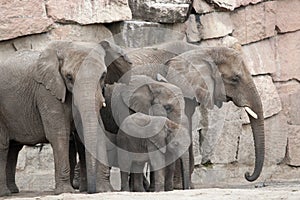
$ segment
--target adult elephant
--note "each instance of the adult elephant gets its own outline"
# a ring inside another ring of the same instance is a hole
[[[192,130],[192,116],[198,103],[203,104],[209,109],[216,105],[221,108],[222,102],[233,101],[238,107],[245,107],[249,115],[250,120],[253,133],[255,149],[255,166],[253,174],[246,173],[245,178],[249,181],[253,181],[258,178],[262,170],[264,159],[264,153],[265,149],[264,144],[264,121],[262,103],[250,73],[245,65],[240,52],[236,49],[223,47],[214,47],[201,49],[195,45],[188,44],[184,42],[176,42],[172,43],[167,43],[155,46],[127,51],[127,55],[133,64],[133,66],[140,66],[132,69],[131,74],[144,74],[150,76],[154,79],[160,78],[157,74],[162,75],[165,79],[181,88],[185,97],[185,112],[189,120],[189,130],[191,136]],[[194,163],[193,156],[191,156],[190,168],[193,173]],[[151,63],[152,67],[155,63],[159,65],[149,68],[144,66]],[[193,155],[192,144],[190,150],[190,155]],[[160,65],[165,62],[165,66]],[[177,178],[179,173],[177,172]]]
[[[100,138],[105,136],[99,127],[97,118],[100,108],[105,105],[105,100],[102,94],[102,89],[107,72],[105,57],[109,57],[112,52],[120,53],[119,48],[105,41],[101,44],[91,43],[77,43],[62,41],[57,41],[49,44],[43,52],[29,51],[18,52],[0,65],[0,170],[0,185],[0,197],[19,191],[15,183],[15,170],[19,150],[25,145],[48,142],[52,145],[55,165],[55,193],[74,192],[70,184],[69,147],[69,139],[73,117],[71,112],[77,113],[82,125],[85,145],[89,146],[89,151],[86,151],[88,187],[88,192],[105,191],[111,191],[108,174],[109,169],[105,164],[96,165],[96,147],[105,152],[105,146]],[[103,153],[100,157],[105,161],[108,157]],[[127,63],[129,69],[131,64],[125,59],[123,63]],[[72,97],[75,106],[72,108]]]

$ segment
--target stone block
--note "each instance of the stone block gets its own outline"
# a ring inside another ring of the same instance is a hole
[[[116,23],[109,26],[109,28],[113,34],[114,38],[116,44],[126,47],[142,47],[149,46],[160,43],[169,41],[180,40],[185,40],[186,36],[185,31],[186,33],[186,25],[180,23],[172,25],[162,24],[153,22],[139,21],[123,21],[125,22]]]
[[[204,1],[206,0],[194,0],[193,3],[193,7],[196,12],[196,13],[201,14],[208,13],[214,11],[214,10],[213,6],[209,4],[206,2]]]
[[[288,165],[295,166],[299,167],[300,165],[300,126],[298,125],[288,125],[288,140],[287,149],[286,162]]]
[[[277,68],[276,61],[275,39],[273,38],[269,38],[271,39],[268,39],[253,43],[246,45],[245,44],[242,48],[243,56],[245,63],[247,66],[249,70],[252,75],[267,74],[275,73]]]
[[[261,40],[269,37],[274,36],[275,31],[276,15],[276,6],[275,2],[271,1],[251,6],[247,6],[246,8],[237,10],[232,12],[231,16],[234,32],[233,30],[232,36],[236,37],[240,42],[241,44],[245,44]]]
[[[230,103],[225,103],[221,109],[215,108],[211,111],[201,107],[200,110],[201,115],[200,120],[200,150],[202,157],[202,163],[211,162],[215,164],[226,163],[230,163],[236,161],[236,157],[238,137],[241,131],[242,125],[242,117],[241,119],[242,110],[234,105],[231,101]]]
[[[48,15],[52,18],[57,22],[65,23],[74,22],[82,24],[107,23],[117,21],[126,20],[130,20],[132,17],[131,11],[128,4],[128,0],[109,0],[111,1],[101,0],[96,1],[90,0],[86,1],[66,0],[49,0],[46,5],[47,7]]]
[[[2,1],[0,4],[0,40],[6,40],[14,38],[25,35],[40,33],[48,31],[53,22],[47,15],[45,7],[45,2],[38,0],[29,0],[25,1]]]
[[[218,6],[218,7],[229,10],[233,11],[234,9],[239,7],[242,6],[246,6],[250,4],[251,2],[251,4],[255,4],[264,1],[262,0],[212,0],[208,1],[211,2]]]
[[[199,17],[192,14],[191,14],[186,22],[185,22],[187,29],[186,28],[186,33],[187,41],[192,43],[199,42],[201,39],[201,34],[199,30],[199,25],[196,20],[196,17]]]
[[[172,0],[129,0],[129,4],[132,11],[133,17],[135,19],[143,20],[152,22],[171,23],[176,23],[180,22],[181,23],[185,21],[188,17],[192,1],[190,0],[184,0],[180,1]]]
[[[228,35],[228,34],[232,33],[233,29],[233,25],[230,16],[230,14],[226,12],[214,12],[212,13],[206,14],[201,16],[200,19],[202,27],[202,29],[203,39],[207,39],[216,38]]]
[[[104,25],[100,24],[87,25],[83,26],[78,25],[74,24],[70,24],[72,25],[67,25],[59,26],[52,30],[49,34],[49,39],[52,40],[67,40],[71,41],[92,42],[99,42],[105,39],[113,40],[112,39],[112,34],[109,29],[107,29]]]
[[[295,31],[297,32],[288,33],[280,35],[277,36],[277,55],[276,59],[277,63],[277,69],[276,73],[272,74],[273,79],[276,81],[287,81],[293,79],[295,79],[300,80],[300,47],[299,49],[300,43],[300,31]]]
[[[197,107],[194,114],[192,118],[192,137],[193,147],[194,153],[195,165],[197,165],[201,164],[202,160],[202,156],[200,150],[200,136],[199,132],[200,120],[201,114],[199,108],[200,107]]]
[[[300,1],[298,0],[283,0],[279,1],[276,1],[277,6],[276,15],[276,25],[278,29],[279,32],[286,32],[295,31],[300,29]]]
[[[300,109],[299,105],[300,93],[300,86],[299,82],[295,81],[291,81],[284,83],[280,83],[280,82],[276,84],[281,101],[282,102],[283,112],[287,119],[287,123],[290,125],[300,125]]]
[[[285,122],[285,115],[279,114],[265,120],[265,165],[269,166],[272,165],[281,163],[284,160],[286,151],[287,142],[288,134],[287,130],[287,126]],[[238,164],[254,165],[255,161],[255,157],[253,137],[252,131],[250,125],[243,125],[242,134],[241,132],[238,150]]]
[[[17,165],[17,170],[22,171],[31,172],[35,172],[35,170],[53,170],[54,168],[54,162],[52,150],[51,146],[48,143],[41,148],[37,147],[30,147],[26,146],[20,151],[18,160],[20,161]],[[26,163],[24,165],[23,161],[24,162]]]
[[[282,109],[281,101],[279,95],[275,86],[272,81],[272,79],[270,76],[266,75],[267,76],[258,76],[253,78],[262,102],[263,106],[264,113],[264,117],[267,118],[272,116],[280,112]]]

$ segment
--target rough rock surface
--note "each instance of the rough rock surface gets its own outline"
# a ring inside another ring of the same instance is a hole
[[[172,0],[129,0],[129,4],[132,11],[133,17],[137,19],[142,19],[146,21],[157,22],[167,23],[171,23],[184,22],[188,17],[191,5],[192,0],[184,0],[182,1]]]
[[[227,9],[232,11],[236,8],[240,7],[241,6],[246,6],[250,4],[251,2],[251,4],[255,4],[264,1],[262,0],[205,0],[212,3],[213,3],[219,7],[222,8]]]
[[[193,3],[193,7],[197,14],[198,13],[200,14],[205,13],[212,12],[214,10],[213,6],[209,4],[203,0],[194,0]]]
[[[226,12],[212,12],[214,13],[209,13],[204,15],[200,17],[200,20],[202,25],[202,29],[203,39],[217,38],[220,37],[225,36],[233,31],[233,25],[230,16],[230,14]]]
[[[276,53],[274,50],[276,40],[273,38],[269,39],[263,40],[260,42],[254,43],[246,45],[243,46],[242,50],[245,63],[250,71],[251,75],[267,74],[271,74],[276,72],[277,67],[276,60]]]
[[[296,31],[296,32],[289,33],[282,35],[278,35],[277,42],[277,55],[276,59],[277,63],[277,70],[275,74],[273,74],[273,79],[276,81],[287,81],[293,79],[295,79],[300,80],[300,64],[299,66],[300,60],[300,47],[299,49],[300,43],[300,31]]]
[[[113,34],[115,43],[125,47],[140,47],[149,46],[160,43],[169,41],[180,40],[184,40],[186,37],[186,24],[176,24],[172,26],[166,24],[162,24],[154,22],[136,21],[126,21],[115,24],[113,24],[109,27]]]
[[[234,28],[232,35],[238,39],[240,43],[245,44],[264,39],[269,37],[274,36],[275,25],[276,21],[276,2],[271,1],[251,6],[247,6],[246,8],[235,11],[231,14],[231,17]]]
[[[56,21],[64,23],[71,22],[76,22],[81,24],[105,23],[124,20],[128,20],[132,17],[130,8],[129,8],[127,0],[109,0],[111,1],[101,0],[99,1],[89,0],[71,1],[65,0],[48,0],[47,5],[48,15]]]
[[[278,1],[276,2],[277,6],[276,15],[276,24],[278,28],[279,32],[286,32],[298,30],[300,29],[300,20],[299,22],[300,16],[300,11],[299,13],[300,5],[300,1],[296,0],[281,0],[283,1]]]
[[[45,6],[45,2],[38,0],[30,0],[26,1],[1,1],[0,4],[0,40],[6,40],[20,36],[25,35],[40,33],[48,31],[50,27],[53,23],[53,21],[47,17]]]

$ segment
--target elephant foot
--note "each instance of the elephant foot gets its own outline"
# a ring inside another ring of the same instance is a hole
[[[97,186],[97,190],[95,191],[100,192],[112,192],[113,190],[113,188],[109,182],[107,182],[99,184],[99,186]]]
[[[174,189],[178,189],[182,190],[183,188],[182,181],[181,180],[179,181],[174,181]],[[190,189],[194,189],[195,188],[194,184],[190,179]]]
[[[166,184],[165,187],[165,191],[173,191],[173,184]]]
[[[11,191],[5,186],[6,187],[1,187],[0,190],[0,197],[4,196],[8,196],[11,195]]]
[[[8,189],[9,189],[11,193],[19,193],[19,190],[15,183],[11,184],[8,184]]]
[[[60,184],[62,185],[57,185],[54,192],[56,195],[64,193],[75,193],[75,191],[71,185],[69,184]]]
[[[79,190],[81,192],[86,192],[87,190],[87,181],[86,180],[82,180],[80,181]]]

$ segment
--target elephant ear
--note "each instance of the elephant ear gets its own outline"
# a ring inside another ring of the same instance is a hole
[[[100,44],[105,51],[106,52],[105,59],[105,63],[107,67],[107,73],[105,81],[106,84],[112,84],[115,82],[128,83],[130,79],[130,73],[129,75],[132,65],[132,63],[120,47],[108,41],[101,41]]]
[[[212,59],[204,59],[205,63],[206,61],[208,65],[211,72],[211,76],[214,82],[213,98],[214,104],[220,108],[222,105],[226,100],[226,94],[222,77],[217,65],[215,63]]]
[[[214,105],[213,98],[213,81],[210,75],[210,71],[207,67],[207,64],[202,61],[201,63],[197,63],[193,62],[190,58],[182,57],[185,55],[181,55],[176,57],[169,60],[166,64],[168,68],[168,72],[166,78],[169,82],[179,87],[182,91],[185,98],[194,99],[201,104],[210,109],[212,109]]]
[[[123,101],[128,107],[129,108],[135,112],[140,112],[145,114],[149,114],[149,110],[151,107],[157,91],[154,87],[156,87],[151,83],[155,82],[150,78],[146,76],[140,75],[136,76],[132,76],[129,84],[126,88],[128,89],[122,91],[121,94]]]
[[[34,75],[34,79],[39,83],[43,84],[51,93],[53,95],[64,103],[65,101],[66,91],[66,87],[64,83],[63,79],[60,73],[60,60],[58,55],[57,50],[50,48],[43,50],[40,55],[37,63],[37,67]]]

